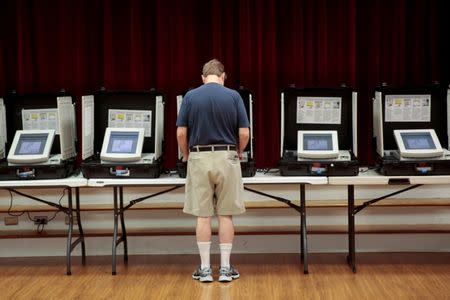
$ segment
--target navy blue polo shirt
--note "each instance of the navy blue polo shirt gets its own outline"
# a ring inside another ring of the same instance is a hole
[[[211,82],[190,91],[184,96],[177,120],[176,127],[188,127],[189,147],[197,145],[222,144],[226,144],[237,145],[239,128],[245,128],[249,127],[249,122],[243,101],[239,93],[220,84]]]

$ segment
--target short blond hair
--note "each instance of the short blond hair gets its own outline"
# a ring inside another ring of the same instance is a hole
[[[220,77],[225,71],[224,69],[224,65],[218,60],[217,59],[213,59],[204,64],[202,72],[202,74],[205,78],[206,77],[209,75],[215,75]]]

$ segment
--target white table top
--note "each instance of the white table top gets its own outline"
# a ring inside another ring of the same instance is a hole
[[[247,185],[256,184],[300,184],[302,183],[314,185],[388,185],[390,180],[409,180],[409,184],[450,184],[450,175],[434,176],[385,176],[381,175],[374,170],[370,170],[365,172],[361,172],[358,176],[338,176],[334,177],[318,176],[282,176],[277,173],[263,173],[257,172],[254,177],[243,177],[243,183]],[[61,179],[35,180],[16,180],[0,181],[0,188],[28,188],[51,187],[97,187],[121,185],[137,185],[160,186],[164,186],[185,185],[185,179],[180,177],[176,174],[170,176],[164,174],[159,178],[137,179],[111,178],[85,179],[80,173],[79,175]]]
[[[328,177],[328,184],[333,185],[388,185],[390,180],[398,180],[400,181],[405,180],[409,180],[410,185],[419,184],[450,184],[450,175],[432,176],[434,175],[414,176],[385,176],[381,175],[374,170],[370,170],[355,176],[346,176]]]
[[[278,173],[263,173],[257,172],[254,177],[243,177],[243,184],[300,184],[302,183],[316,185],[323,185],[328,183],[328,180],[326,176],[282,176]]]
[[[32,180],[10,180],[0,181],[0,188],[31,188],[54,187],[83,187],[87,186],[87,179],[84,178],[81,173],[80,174],[66,178],[60,179],[54,179]]]
[[[185,185],[185,178],[180,178],[176,175],[169,176],[167,175],[162,175],[158,178],[141,179],[125,178],[108,178],[88,179],[88,186],[93,187],[98,187],[119,185],[150,185],[154,186],[177,185]],[[323,176],[318,177],[310,176],[305,176],[301,177],[295,176],[281,176],[277,174],[270,173],[270,174],[257,173],[254,177],[243,177],[243,184],[298,184],[302,183],[315,185],[320,184],[327,184],[327,177]]]
[[[177,174],[172,176],[162,175],[158,178],[101,178],[97,178],[89,179],[87,186],[92,187],[117,186],[126,185],[150,185],[154,186],[177,185],[185,185],[185,178],[179,178]]]

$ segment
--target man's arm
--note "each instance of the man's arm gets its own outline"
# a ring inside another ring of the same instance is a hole
[[[188,160],[189,153],[188,144],[187,131],[187,127],[177,127],[177,139],[178,145],[182,153],[182,161],[184,162]]]
[[[242,159],[242,156],[243,152],[247,145],[249,141],[249,128],[247,127],[243,128],[239,128],[239,137],[238,154],[240,159]]]

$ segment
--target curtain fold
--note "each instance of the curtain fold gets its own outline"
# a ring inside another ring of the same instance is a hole
[[[0,2],[0,96],[12,90],[24,93],[57,91],[62,88],[71,91],[78,98],[103,86],[109,89],[159,89],[166,97],[165,134],[165,167],[174,168],[177,152],[175,135],[176,105],[175,96],[201,84],[200,76],[203,63],[214,57],[223,61],[229,76],[226,85],[232,88],[243,86],[254,93],[255,157],[258,167],[276,167],[280,153],[280,91],[292,84],[302,87],[333,87],[344,83],[358,90],[359,160],[363,163],[373,163],[372,143],[372,95],[374,87],[384,82],[394,85],[422,85],[437,81],[448,83],[450,71],[450,15],[449,4],[443,0],[382,0],[378,1],[334,0],[268,0],[192,1],[134,0],[128,1],[106,0],[6,0]]]

